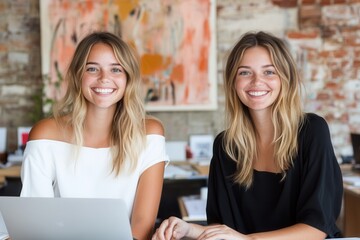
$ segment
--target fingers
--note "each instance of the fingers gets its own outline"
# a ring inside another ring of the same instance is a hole
[[[177,231],[177,223],[182,220],[175,217],[171,217],[168,219],[164,220],[156,231],[152,238],[152,240],[168,240],[177,239],[181,237],[177,236],[180,234]]]
[[[165,220],[167,224],[167,226],[165,230],[164,229],[165,233],[165,239],[167,240],[171,240],[173,238],[173,234],[174,228],[176,224],[174,221],[173,222],[171,218],[166,220]]]
[[[166,234],[166,240],[175,239],[179,239],[183,237],[184,236],[183,229],[181,229],[185,226],[182,224],[186,223],[184,221],[176,217],[170,217],[169,220],[168,227],[165,234]]]
[[[169,238],[168,234],[166,234],[169,223],[169,220],[167,219],[163,221],[156,231],[152,238],[152,240],[167,240],[172,238]]]
[[[225,225],[214,225],[206,228],[206,230],[199,236],[198,240],[214,240],[221,239],[225,240],[236,239],[247,239],[245,238],[246,236],[242,234],[241,234],[230,228]]]

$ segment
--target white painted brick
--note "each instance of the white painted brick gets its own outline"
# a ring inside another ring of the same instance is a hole
[[[28,53],[18,52],[10,52],[8,56],[8,59],[10,63],[19,63],[28,64],[29,62],[29,55]]]
[[[17,95],[21,96],[28,92],[28,87],[23,85],[5,85],[1,87],[1,95],[4,96],[12,96]]]

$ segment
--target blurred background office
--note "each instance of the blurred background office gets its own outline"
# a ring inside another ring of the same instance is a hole
[[[72,53],[69,49],[58,47],[65,42],[57,42],[51,31],[56,30],[70,33],[70,37],[64,41],[72,41],[74,46],[78,42],[85,27],[97,27],[96,17],[100,17],[111,24],[103,26],[128,38],[135,47],[144,47],[138,50],[143,60],[144,85],[161,76],[173,80],[161,91],[157,92],[152,89],[146,91],[146,101],[161,103],[160,105],[147,106],[150,113],[161,119],[166,130],[166,140],[177,143],[171,146],[172,160],[183,160],[190,157],[205,156],[208,161],[212,138],[224,128],[224,96],[222,81],[224,62],[227,52],[244,32],[261,30],[268,31],[286,40],[289,44],[299,67],[305,84],[304,99],[305,110],[322,115],[329,124],[333,145],[339,162],[351,159],[353,152],[350,137],[351,132],[360,132],[360,0],[139,0],[126,1],[44,0],[0,0],[0,129],[0,162],[5,162],[8,152],[14,161],[21,161],[21,151],[27,139],[27,131],[36,121],[45,116],[62,82],[57,80],[51,85],[56,89],[49,90],[49,76],[43,73],[50,69],[54,70],[51,76],[61,80],[61,68],[67,65],[63,60],[52,64],[46,60],[54,56],[47,52],[50,48],[65,57]],[[185,189],[183,180],[168,180],[165,185],[159,217],[164,218],[172,214],[178,214],[177,196],[198,193],[206,184],[206,168],[199,181],[194,181]],[[345,202],[349,202],[346,215],[358,218],[360,193],[359,187],[356,195],[352,194],[345,198]],[[22,186],[19,182],[19,168],[7,170],[8,184],[17,185],[11,188],[17,191]],[[196,61],[185,61],[181,64],[172,62],[176,57],[171,52],[181,46],[184,55]],[[358,230],[358,221],[343,221],[352,229],[345,231],[351,235]],[[177,99],[183,95],[184,106],[172,105],[167,103]],[[143,54],[144,49],[161,49],[161,56],[151,53]],[[151,27],[133,24],[140,19],[141,23],[155,21]],[[186,77],[190,74],[202,73],[201,77]],[[187,82],[187,89],[182,89],[181,81]],[[151,44],[143,44],[144,37],[149,39]],[[169,99],[162,102],[160,92]],[[73,25],[66,25],[69,15]],[[200,104],[191,105],[193,98]],[[179,146],[187,152],[179,150]],[[180,174],[193,174],[188,172]]]
[[[350,131],[360,131],[360,1],[355,0],[219,0],[210,2],[214,4],[215,16],[215,63],[216,103],[217,107],[207,110],[152,111],[151,113],[160,118],[166,127],[166,140],[187,141],[191,135],[204,134],[215,135],[223,129],[224,96],[222,86],[223,60],[229,48],[244,32],[251,30],[262,30],[269,31],[288,40],[302,73],[306,88],[304,99],[306,110],[316,112],[328,121],[336,154],[341,162],[341,155],[352,155],[349,135]],[[42,116],[43,83],[41,57],[41,25],[40,2],[49,0],[0,0],[0,127],[7,127],[7,151],[12,152],[18,147],[17,130],[18,126],[30,126]],[[186,0],[186,6],[191,10],[193,0]],[[169,6],[180,1],[165,1]],[[87,1],[72,1],[82,3]]]

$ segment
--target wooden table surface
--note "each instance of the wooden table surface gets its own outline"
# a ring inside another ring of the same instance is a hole
[[[3,185],[5,182],[5,177],[20,177],[21,167],[21,165],[15,165],[5,168],[0,168],[0,185]]]

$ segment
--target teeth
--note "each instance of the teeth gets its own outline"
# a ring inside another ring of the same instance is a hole
[[[94,91],[98,93],[104,93],[102,94],[111,93],[115,90],[113,89],[109,89],[99,88],[95,88]]]
[[[261,96],[267,94],[267,91],[251,91],[250,90],[249,95],[256,96]]]

